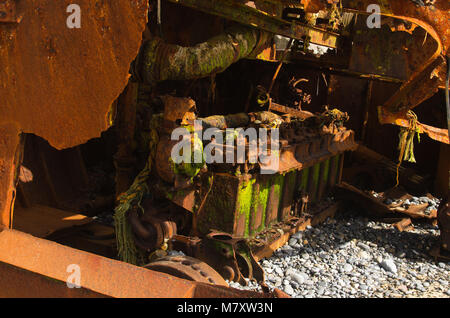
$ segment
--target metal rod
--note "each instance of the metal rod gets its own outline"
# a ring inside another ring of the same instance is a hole
[[[360,140],[363,142],[365,141],[367,129],[367,125],[369,117],[369,113],[372,96],[373,81],[369,80],[367,84],[366,99],[364,111],[364,115],[361,132]]]
[[[447,76],[445,86],[445,96],[446,100],[447,118],[448,132],[450,137],[450,111],[449,92],[449,88],[450,70],[450,57],[448,56],[446,57],[447,61]]]
[[[283,54],[280,60],[277,68],[275,73],[273,77],[268,91],[268,95],[270,96],[274,83],[280,71],[284,61],[287,54],[287,53],[291,47],[294,40],[295,39],[291,38],[283,53]]]

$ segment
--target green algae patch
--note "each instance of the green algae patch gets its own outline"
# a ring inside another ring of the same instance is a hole
[[[313,190],[314,196],[311,201],[315,201],[315,194],[317,191],[318,186],[319,182],[320,174],[320,163],[316,163],[318,164],[314,165],[312,173],[313,173],[312,178],[313,186]]]
[[[237,189],[239,180],[236,178],[225,175],[215,174],[214,177],[214,181],[207,199],[206,200],[204,206],[198,216],[198,229],[201,233],[206,234],[212,229],[223,231],[229,233],[233,233],[234,215],[236,204]]]
[[[278,216],[278,212],[280,208],[281,204],[282,193],[284,182],[285,177],[283,175],[279,174],[277,175],[272,177],[271,184],[271,189],[270,200],[270,205],[268,208],[272,213],[271,214],[273,219],[268,223],[270,223],[277,222]],[[276,214],[272,211],[276,210]],[[274,218],[275,214],[277,216]]]
[[[261,211],[261,218],[259,221],[262,223],[256,228],[252,227],[250,230],[250,235],[256,234],[261,231],[265,229],[265,223],[267,203],[269,195],[270,185],[269,179],[258,179],[257,183],[253,184],[252,200],[251,205],[250,218],[255,220],[259,211]]]
[[[293,192],[295,187],[297,172],[298,171],[294,171],[296,170],[290,172],[287,174],[286,185],[284,185],[289,187],[289,192]]]
[[[175,174],[184,175],[191,178],[195,177],[200,171],[203,166],[204,166],[205,162],[203,154],[203,144],[202,140],[198,137],[197,133],[192,133],[191,144],[190,149],[191,153],[188,162],[182,161],[181,163],[177,163],[173,162],[172,158],[169,158],[169,163],[170,163]],[[201,162],[195,162],[194,158],[201,158]],[[180,151],[180,155],[183,156],[182,149]],[[189,130],[189,126],[184,127]]]
[[[267,208],[267,204],[269,196],[270,184],[270,180],[265,180],[260,182],[259,191],[256,203],[257,208],[261,207],[262,214],[261,223],[260,227],[256,230],[259,232],[262,231],[265,227],[266,212]]]
[[[256,180],[257,179],[253,179],[246,181],[242,182],[239,187],[237,201],[237,215],[236,220],[245,217],[245,230],[244,234],[246,237],[249,235],[249,231],[250,213],[252,205],[252,200],[253,186]]]
[[[305,191],[307,190],[308,181],[309,173],[310,169],[308,168],[304,169],[303,170],[300,185],[299,190],[302,191],[302,190]]]
[[[324,168],[323,173],[323,178],[322,178],[324,182],[327,182],[329,174],[330,163],[330,159],[327,159],[323,164]]]

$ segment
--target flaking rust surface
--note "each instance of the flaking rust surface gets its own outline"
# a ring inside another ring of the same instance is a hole
[[[0,232],[1,230],[1,224],[9,228],[11,224],[11,207],[14,202],[14,183],[15,161],[16,150],[19,143],[19,137],[17,128],[13,123],[3,124],[0,123]]]
[[[107,116],[110,106],[123,90],[128,82],[130,64],[138,53],[147,18],[148,4],[146,0],[76,0],[81,9],[81,28],[69,29],[65,23],[70,14],[66,12],[67,8],[74,1],[66,0],[17,0],[17,13],[23,17],[20,23],[0,23],[0,124],[12,123],[19,128],[20,132],[33,133],[44,138],[53,146],[59,149],[75,146],[99,135],[108,128]]]
[[[450,30],[448,27],[448,21],[450,14],[450,2],[447,0],[436,0],[433,6],[420,6],[415,3],[419,1],[407,0],[343,0],[342,5],[344,9],[358,11],[367,14],[367,9],[369,5],[376,4],[380,6],[382,15],[390,16],[394,16],[398,18],[407,20],[420,26],[429,32],[433,38],[438,39],[442,46],[442,53],[445,54],[450,46]],[[325,1],[315,0],[301,0],[300,3],[303,4],[307,12],[316,12],[324,8]],[[335,0],[326,0],[330,3],[333,2],[338,3],[341,1]]]

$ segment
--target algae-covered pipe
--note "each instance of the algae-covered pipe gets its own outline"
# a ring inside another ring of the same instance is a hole
[[[243,58],[259,53],[271,37],[271,34],[263,31],[242,26],[235,26],[230,28],[223,33],[204,42],[191,47],[185,47],[173,44],[164,43],[160,38],[154,38],[145,43],[138,59],[139,74],[142,80],[150,84],[166,80],[188,80],[201,78],[209,76],[213,74],[222,72],[232,64]]]
[[[261,123],[271,123],[275,121],[283,121],[282,117],[274,113],[266,111],[259,111],[261,112],[248,113],[241,113],[225,115],[215,115],[203,118],[199,118],[202,122],[204,128],[208,128],[213,127],[220,129],[244,127],[254,121],[258,121]]]
[[[236,113],[238,114],[222,115],[215,115],[204,118],[198,118],[202,121],[204,128],[208,128],[212,127],[220,129],[243,127],[248,125],[250,121],[248,114],[244,113]]]

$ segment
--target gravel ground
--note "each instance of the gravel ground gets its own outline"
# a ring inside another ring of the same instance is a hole
[[[389,224],[371,221],[354,213],[348,213],[326,221],[320,225],[295,234],[288,243],[279,249],[269,258],[260,261],[266,275],[266,283],[270,288],[277,287],[293,297],[309,298],[316,297],[348,298],[359,297],[388,297],[392,298],[409,297],[450,297],[450,263],[436,263],[428,254],[429,249],[438,241],[439,228],[428,224],[414,224],[415,229],[407,232],[398,232]],[[244,287],[231,281],[230,286],[241,289],[262,290],[256,283],[250,282],[249,286]]]

